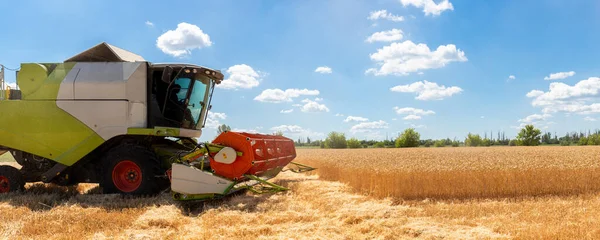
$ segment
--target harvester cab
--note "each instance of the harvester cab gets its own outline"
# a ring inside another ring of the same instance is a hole
[[[312,168],[291,162],[296,156],[293,140],[282,136],[236,132],[223,132],[210,143],[198,143],[212,106],[211,101],[216,85],[220,84],[224,77],[220,71],[192,64],[150,63],[138,55],[106,43],[101,43],[60,63],[22,63],[17,74],[18,90],[10,90],[10,98],[0,97],[0,155],[9,152],[21,167],[0,166],[0,193],[22,190],[26,182],[41,182],[65,185],[84,183],[99,183],[105,193],[140,195],[155,194],[170,189],[175,200],[190,200],[218,198],[242,189],[249,189],[255,192],[275,192],[287,189],[267,181],[292,163],[294,171],[306,171]]]

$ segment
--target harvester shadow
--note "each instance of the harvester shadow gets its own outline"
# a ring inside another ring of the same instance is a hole
[[[285,192],[275,193],[264,193],[260,194],[252,193],[247,190],[242,190],[218,199],[201,201],[177,202],[178,207],[180,208],[183,214],[192,217],[196,217],[201,215],[210,209],[223,208],[230,210],[256,213],[270,210],[272,206],[284,200],[284,198],[280,198],[272,197],[281,194],[285,194]],[[286,188],[290,188],[294,183],[310,181],[314,181],[318,179],[276,179],[273,183]],[[264,206],[263,203],[269,203]]]
[[[219,199],[205,201],[179,202],[177,203],[183,214],[194,217],[198,216],[211,209],[220,208],[225,208],[229,210],[249,212],[263,212],[272,209],[272,206],[284,200],[283,198],[272,197],[281,194],[285,194],[285,192],[273,193],[263,193],[261,194],[251,193],[247,190],[242,190],[235,193],[231,194]],[[317,181],[320,179],[312,178],[296,178],[292,179],[282,178],[274,179],[273,183],[288,189],[294,189],[293,184],[298,183],[312,181]],[[262,203],[269,203],[265,205]]]
[[[175,203],[180,210],[182,214],[191,217],[197,217],[202,215],[212,209],[224,208],[228,210],[234,210],[246,212],[259,212],[264,211],[258,206],[262,203],[269,201],[269,197],[277,193],[256,195],[251,193],[246,193],[246,191],[240,191],[218,199],[198,201],[175,202]]]
[[[183,215],[194,216],[202,215],[206,210],[217,208],[224,208],[249,212],[259,211],[257,206],[268,199],[272,194],[266,194],[258,195],[246,193],[245,189],[218,199],[198,201],[177,201],[173,200],[171,194],[167,192],[151,196],[124,196],[117,194],[102,194],[102,189],[97,186],[82,192],[81,187],[75,186],[64,187],[51,184],[33,184],[21,192],[14,193],[0,194],[0,203],[7,203],[15,207],[25,207],[33,211],[48,211],[60,206],[75,206],[83,208],[100,208],[111,211],[117,211],[125,209],[167,206],[175,206],[180,210]]]

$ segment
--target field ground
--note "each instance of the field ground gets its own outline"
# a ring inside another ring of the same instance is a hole
[[[546,174],[537,174],[536,169],[571,169],[595,176],[595,171],[587,172],[581,169],[594,169],[598,167],[597,148],[556,148],[526,148],[482,148],[459,151],[424,149],[412,150],[392,149],[387,152],[371,152],[364,150],[338,150],[298,149],[298,161],[311,163],[321,168],[313,175],[284,172],[273,181],[292,189],[284,193],[263,195],[241,194],[224,200],[195,205],[175,204],[167,194],[152,198],[126,199],[112,195],[99,195],[97,186],[90,184],[80,184],[76,189],[30,183],[25,193],[0,195],[0,238],[73,239],[91,238],[96,239],[162,239],[166,238],[203,239],[400,239],[406,238],[495,239],[597,239],[600,235],[600,192],[594,188],[597,178],[582,183],[578,178],[564,179],[565,182],[576,180],[588,187],[570,184],[571,191],[549,179],[548,184],[558,188],[558,194],[529,192],[521,190],[511,193],[524,195],[505,197],[483,197],[477,185],[464,185],[459,197],[441,194],[434,198],[414,196],[402,198],[401,193],[411,193],[411,187],[398,192],[361,189],[346,172],[334,167],[350,168],[354,178],[375,179],[368,171],[390,174],[394,173],[412,178],[411,184],[421,184],[432,192],[453,186],[427,187],[426,183],[434,185],[449,175],[435,175],[443,170],[450,174],[453,170],[473,171],[526,168],[536,186],[537,177],[552,177]],[[406,172],[428,172],[437,176],[425,182]],[[508,174],[502,179],[508,184],[521,181],[520,175]],[[388,185],[397,183],[388,179],[394,175],[384,175],[378,185]],[[346,162],[365,159],[361,168]],[[475,196],[469,196],[467,187],[474,187]],[[506,189],[485,193],[492,195]],[[330,170],[333,174],[320,176]],[[514,183],[512,189],[520,189]],[[465,173],[456,176],[470,176]],[[386,192],[390,197],[380,195]]]

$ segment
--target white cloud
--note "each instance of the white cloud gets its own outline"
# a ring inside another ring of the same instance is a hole
[[[557,123],[551,121],[547,121],[548,119],[552,117],[552,115],[548,114],[544,113],[546,114],[533,114],[526,117],[518,120],[519,124],[518,126],[511,126],[511,128],[517,129],[519,130],[523,128],[527,125],[533,125],[537,128],[543,129],[547,129],[552,125]]]
[[[533,90],[529,92],[526,95],[526,96],[531,98],[533,97],[537,97],[544,94],[544,92],[539,90]]]
[[[430,110],[426,110],[409,107],[402,108],[396,107],[394,107],[395,112],[399,115],[407,115],[402,119],[407,120],[418,120],[422,119],[423,116],[436,114],[435,113],[435,112]]]
[[[594,122],[598,120],[589,116],[586,116],[584,119],[584,121],[589,121]]]
[[[157,38],[156,42],[156,46],[166,54],[178,57],[190,54],[192,49],[200,49],[204,47],[210,47],[212,44],[209,35],[205,34],[198,26],[183,22],[178,24],[177,28],[174,30],[169,30]]]
[[[381,67],[368,69],[366,73],[370,73],[378,76],[394,74],[395,75],[407,75],[413,72],[418,72],[422,70],[439,68],[443,67],[452,62],[464,62],[468,60],[462,50],[456,48],[455,44],[441,45],[434,51],[431,51],[427,45],[422,43],[416,44],[409,40],[400,43],[396,42],[377,50],[379,51],[370,55],[371,60],[377,63]]]
[[[423,81],[417,82],[407,85],[399,85],[391,88],[390,90],[394,92],[411,93],[417,93],[415,99],[420,100],[443,100],[443,99],[459,93],[463,91],[460,87],[455,86],[449,87],[442,85],[441,86],[436,83],[425,80]]]
[[[148,21],[146,21],[145,24],[149,27],[154,27],[154,24],[152,22]]]
[[[249,89],[258,86],[261,75],[254,70],[253,68],[245,64],[240,64],[229,67],[227,70],[229,77],[221,82],[221,84],[217,85],[218,88],[229,89]]]
[[[280,113],[289,114],[287,113],[292,113],[294,109],[287,109],[285,110],[281,110]]]
[[[508,79],[505,81],[509,82],[516,79],[517,78],[513,75],[509,75]]]
[[[443,11],[450,10],[454,10],[453,5],[448,1],[450,0],[443,0],[440,2],[436,4],[433,0],[400,0],[403,6],[412,5],[418,8],[422,8],[426,16],[429,15],[440,15]]]
[[[371,12],[368,18],[369,20],[373,20],[384,19],[395,22],[399,22],[404,21],[404,17],[402,16],[394,15],[390,13],[387,12],[387,10],[377,10],[379,11],[375,11]]]
[[[425,74],[423,73],[425,72],[419,72],[416,74],[421,75]]]
[[[235,128],[230,131],[235,132],[240,132],[255,133],[259,133],[258,129],[243,129]]]
[[[279,125],[281,126],[276,126],[269,129],[274,132],[280,131],[283,132],[285,136],[294,137],[302,137],[319,138],[324,136],[324,134],[319,132],[315,132],[309,129],[305,129],[297,125]]]
[[[303,95],[307,95],[314,96],[319,95],[320,92],[318,90],[298,89],[288,89],[284,90],[278,89],[267,89],[263,91],[259,95],[254,98],[254,100],[264,102],[280,103],[283,102],[291,102],[293,98],[301,97],[299,96]]]
[[[319,102],[315,101],[309,99],[305,99],[301,101],[306,104],[300,107],[301,111],[304,112],[327,112],[331,111],[326,107],[326,105],[318,103]]]
[[[420,124],[421,125],[411,124],[411,128],[412,127],[416,129],[423,128],[427,128],[426,125]]]
[[[409,107],[402,108],[396,107],[394,107],[394,109],[398,115],[416,115],[420,116],[431,115],[435,114],[435,112],[431,110],[426,110]]]
[[[370,43],[377,42],[390,42],[400,40],[403,38],[403,34],[402,30],[396,29],[390,29],[392,30],[377,32],[373,33],[372,35],[368,37],[365,41]]]
[[[408,115],[402,119],[406,120],[420,120],[422,117],[418,115],[410,114],[412,115]]]
[[[334,115],[337,117],[342,117],[345,115],[338,113]]]
[[[369,120],[370,119],[358,116],[349,116],[344,120],[342,121],[345,122],[349,122],[353,121],[360,122],[365,122]]]
[[[600,109],[599,96],[600,98],[600,78],[596,77],[592,77],[581,81],[572,86],[559,82],[554,82],[550,83],[548,92],[544,92],[539,90],[533,90],[526,94],[527,97],[533,98],[532,102],[532,106],[542,108],[542,112],[547,113],[561,112],[582,114],[599,113]]]
[[[396,118],[392,118],[393,121],[396,121],[398,119]]]
[[[320,66],[315,69],[315,72],[323,74],[330,74],[332,73],[332,69],[330,67],[326,66]]]
[[[574,71],[570,71],[568,72],[564,72],[552,73],[548,76],[544,77],[544,80],[555,80],[564,79],[575,75],[576,74]]]
[[[484,116],[480,116],[481,119],[484,119],[486,117]]]
[[[320,98],[316,97],[318,98],[313,99],[318,102],[323,101],[323,98]]]
[[[221,125],[220,120],[224,120],[228,117],[227,116],[225,113],[213,112],[208,112],[208,116],[207,117],[205,126],[208,128],[212,128],[216,129],[217,127]]]
[[[271,130],[276,131],[280,131],[286,133],[299,133],[304,131],[305,130],[301,127],[296,125],[279,125],[281,126],[272,127]]]
[[[375,129],[380,129],[389,128],[388,123],[382,120],[378,120],[380,121],[366,122],[362,122],[351,127],[350,132],[354,134],[356,133],[365,132],[369,132]]]
[[[518,122],[520,122],[528,124],[536,123],[536,122],[545,120],[552,116],[549,114],[533,114],[521,119],[519,119]]]

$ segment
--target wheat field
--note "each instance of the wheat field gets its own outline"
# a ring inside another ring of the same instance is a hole
[[[593,147],[557,147],[505,148],[386,149],[332,150],[310,149],[298,149],[298,162],[309,163],[320,168],[313,174],[282,173],[271,181],[290,188],[289,192],[260,195],[245,193],[221,200],[194,204],[181,204],[171,201],[169,194],[148,198],[125,199],[115,195],[100,195],[96,185],[86,184],[68,188],[41,184],[28,184],[25,193],[0,195],[0,239],[416,239],[600,239],[600,192],[595,181],[599,150]],[[522,186],[530,183],[541,188]],[[501,178],[492,175],[504,172]],[[512,187],[502,187],[503,183]]]
[[[485,198],[555,195],[567,195],[600,191],[600,148],[592,146],[572,147],[543,147],[435,148],[387,149],[364,149],[332,150],[318,149],[308,150],[300,149],[297,161],[318,167],[317,174],[323,179],[347,183],[361,193],[379,197],[393,197],[403,199],[422,199],[426,198],[445,199]]]

